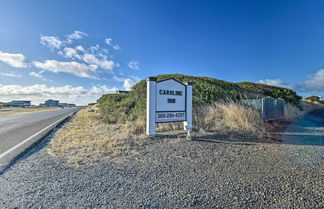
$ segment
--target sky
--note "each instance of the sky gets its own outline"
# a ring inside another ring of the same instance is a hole
[[[211,77],[234,82],[250,81],[291,88],[302,96],[318,95],[324,97],[324,2],[319,1],[251,0],[196,1],[184,0],[101,0],[68,0],[45,1],[39,0],[20,1],[16,0],[2,0],[0,6],[0,102],[22,99],[31,100],[33,104],[39,104],[48,99],[55,99],[65,102],[82,105],[94,102],[104,94],[113,93],[117,90],[129,90],[138,81],[157,74],[174,73]]]

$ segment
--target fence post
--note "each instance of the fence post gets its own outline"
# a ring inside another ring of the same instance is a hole
[[[261,100],[261,111],[262,119],[265,120],[266,120],[265,115],[265,98],[264,96]]]
[[[149,77],[147,80],[147,103],[146,107],[147,109],[147,113],[146,120],[147,118],[146,127],[146,134],[150,136],[154,136],[155,135],[156,123],[156,84],[157,78],[153,77]]]

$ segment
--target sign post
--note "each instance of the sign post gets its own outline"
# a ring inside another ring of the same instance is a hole
[[[157,82],[157,78],[151,77],[147,79],[147,118],[146,131],[147,135],[151,136],[155,136],[156,123],[172,122],[176,122],[183,121],[185,130],[188,130],[188,135],[190,135],[192,128],[192,83],[188,82],[186,85],[174,79],[169,79]]]
[[[186,101],[186,121],[184,121],[184,130],[187,130],[188,132],[188,136],[192,135],[191,134],[192,128],[192,84],[193,86],[192,82],[187,82],[186,88],[187,86],[186,92],[187,96]]]
[[[156,124],[155,118],[156,106],[156,83],[157,79],[153,77],[149,77],[147,80],[147,116],[146,131],[147,135],[151,136],[155,134]]]

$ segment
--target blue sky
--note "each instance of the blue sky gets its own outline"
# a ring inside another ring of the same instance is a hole
[[[130,0],[106,1],[62,1],[32,1],[3,0],[0,7],[0,101],[8,101],[14,99],[31,99],[35,105],[49,98],[80,104],[92,103],[103,94],[113,92],[117,89],[128,89],[137,81],[153,75],[164,73],[178,73],[207,76],[235,82],[242,81],[250,81],[290,87],[303,96],[314,94],[324,96],[324,23],[324,4],[319,1],[236,1],[232,0],[216,1],[144,0],[134,1]]]

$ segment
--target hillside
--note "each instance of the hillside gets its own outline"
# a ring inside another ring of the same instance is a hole
[[[302,97],[298,96],[293,90],[286,88],[279,87],[275,86],[272,86],[264,84],[249,82],[238,82],[236,84],[245,89],[249,91],[255,92],[261,94],[265,96],[270,96],[276,98],[281,98],[285,99],[286,102],[292,103],[296,105],[298,105]]]
[[[165,74],[156,76],[158,80],[164,80],[170,78],[174,78],[182,82],[193,82],[194,85],[193,90],[193,105],[209,104],[214,101],[225,100],[235,100],[243,98],[258,98],[264,95],[276,97],[281,97],[285,99],[289,102],[296,103],[300,98],[296,93],[289,89],[264,85],[263,84],[245,83],[235,83],[216,79],[208,77],[183,75],[184,74]],[[146,81],[145,79],[138,82],[130,93],[126,94],[111,94],[103,95],[98,101],[102,115],[105,121],[113,123],[136,120],[137,119],[145,119],[146,97]]]

